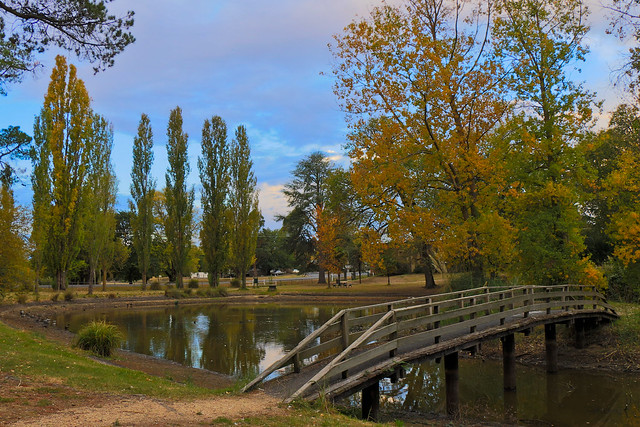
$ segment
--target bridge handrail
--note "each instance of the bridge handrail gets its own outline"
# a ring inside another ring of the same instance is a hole
[[[332,361],[327,365],[306,384],[302,392],[319,379],[318,375],[329,372],[356,348],[363,348],[373,342],[372,336],[377,340],[391,334],[385,332],[393,328],[377,329],[393,315],[395,326],[395,343],[388,347],[397,349],[398,334],[407,330],[413,329],[414,333],[402,337],[403,342],[412,335],[432,336],[435,332],[426,333],[422,328],[438,329],[442,323],[458,318],[460,324],[466,316],[472,332],[476,323],[469,321],[500,313],[490,318],[499,319],[501,325],[509,315],[520,315],[529,316],[530,312],[544,310],[548,313],[553,309],[570,310],[582,309],[586,306],[599,307],[605,311],[616,315],[612,307],[607,303],[603,296],[592,287],[577,285],[554,285],[550,286],[484,287],[370,305],[345,309],[340,311],[244,387],[242,391],[248,391],[275,371],[293,363],[295,372],[299,372],[305,360],[312,359],[312,363],[318,362],[320,358],[333,357]],[[314,346],[308,346],[323,335],[325,340]],[[358,330],[361,325],[366,329]]]

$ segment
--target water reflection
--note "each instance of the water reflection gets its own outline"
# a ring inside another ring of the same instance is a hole
[[[76,332],[86,323],[94,319],[104,319],[119,326],[125,332],[126,340],[122,348],[140,353],[172,360],[187,366],[206,369],[240,377],[253,377],[292,348],[301,340],[333,316],[340,309],[335,307],[257,305],[252,306],[218,305],[197,305],[143,310],[135,309],[86,312],[64,315],[57,319],[58,325],[68,325],[70,330]]]
[[[480,419],[490,422],[504,422],[508,424],[573,426],[578,425],[617,426],[623,425],[634,426],[640,425],[640,377],[570,370],[565,370],[553,375],[547,375],[545,369],[517,366],[517,392],[503,392],[501,361],[461,360],[459,367],[460,380],[459,387],[462,416],[469,419]],[[402,418],[402,414],[417,414],[432,415],[445,413],[444,366],[431,361],[418,365],[407,366],[405,377],[394,384],[387,379],[381,381],[381,410],[389,419]],[[349,403],[359,405],[359,397],[354,396]]]

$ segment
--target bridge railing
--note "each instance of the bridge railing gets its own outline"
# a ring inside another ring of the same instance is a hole
[[[442,338],[452,334],[471,333],[488,325],[502,325],[510,318],[516,316],[527,317],[534,313],[550,313],[554,311],[598,310],[613,311],[601,294],[591,288],[573,285],[542,287],[527,286],[517,287],[484,287],[346,309],[340,311],[322,326],[299,343],[296,347],[270,366],[246,386],[243,391],[249,390],[277,370],[292,365],[294,372],[299,372],[304,366],[313,364],[325,359],[332,358],[296,395],[300,395],[314,384],[337,375],[347,378],[349,370],[380,357],[393,357],[399,348],[439,343]]]

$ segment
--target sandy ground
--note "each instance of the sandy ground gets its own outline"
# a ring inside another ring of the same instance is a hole
[[[179,426],[205,424],[209,425],[228,420],[236,420],[241,418],[265,415],[277,416],[286,413],[286,409],[278,407],[279,400],[258,392],[240,396],[217,397],[212,399],[191,401],[167,401],[142,397],[123,397],[115,396],[111,398],[104,404],[95,404],[64,409],[59,412],[22,420],[9,424],[15,426],[106,426],[120,425],[151,426],[159,425],[168,426]]]

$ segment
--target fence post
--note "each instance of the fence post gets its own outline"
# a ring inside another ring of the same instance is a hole
[[[499,310],[502,314],[503,313],[505,309],[505,305],[503,304],[501,304]],[[504,300],[504,292],[500,292],[502,293],[499,293],[499,300]],[[501,317],[500,320],[500,325],[504,325],[505,321],[505,317]]]
[[[472,306],[476,305],[476,298],[474,297],[470,299],[470,306]],[[471,320],[475,319],[476,315],[476,313],[475,312],[471,312],[469,316],[470,316],[470,320]],[[470,327],[470,333],[471,333],[475,332],[476,328],[475,324]]]
[[[523,289],[523,294],[526,295],[529,293],[529,287],[525,287],[524,291]],[[524,302],[524,305],[528,307],[529,305],[529,298],[526,298]],[[529,316],[529,312],[528,310],[524,312],[523,317],[526,318]]]
[[[393,313],[391,319],[392,324],[395,324],[395,331],[390,334],[390,341],[393,341],[397,339],[397,334],[398,328],[396,316],[396,312],[393,310],[392,305],[388,305],[388,311],[393,311]],[[397,343],[395,348],[389,351],[389,358],[393,358],[396,354],[397,348]]]
[[[551,312],[551,308],[549,305],[546,310],[546,314],[550,314]],[[552,289],[548,287],[545,288],[546,293],[550,294]],[[545,300],[547,304],[550,304],[551,300],[550,296],[549,298],[548,296]]]
[[[488,304],[490,301],[490,297],[489,295],[490,291],[489,287],[485,287],[484,289],[485,297],[485,302]],[[486,313],[487,316],[491,314],[491,310],[487,308]]]
[[[440,306],[436,305],[434,306],[433,307],[433,314],[435,315],[439,313],[439,307]],[[440,326],[440,321],[435,321],[434,324],[434,329],[438,329]],[[440,339],[440,336],[436,336],[434,339],[435,344],[439,343]]]
[[[464,308],[464,294],[459,292],[457,296],[459,300],[460,298],[459,307],[460,309]],[[464,320],[464,316],[459,316],[459,322],[463,322]]]

